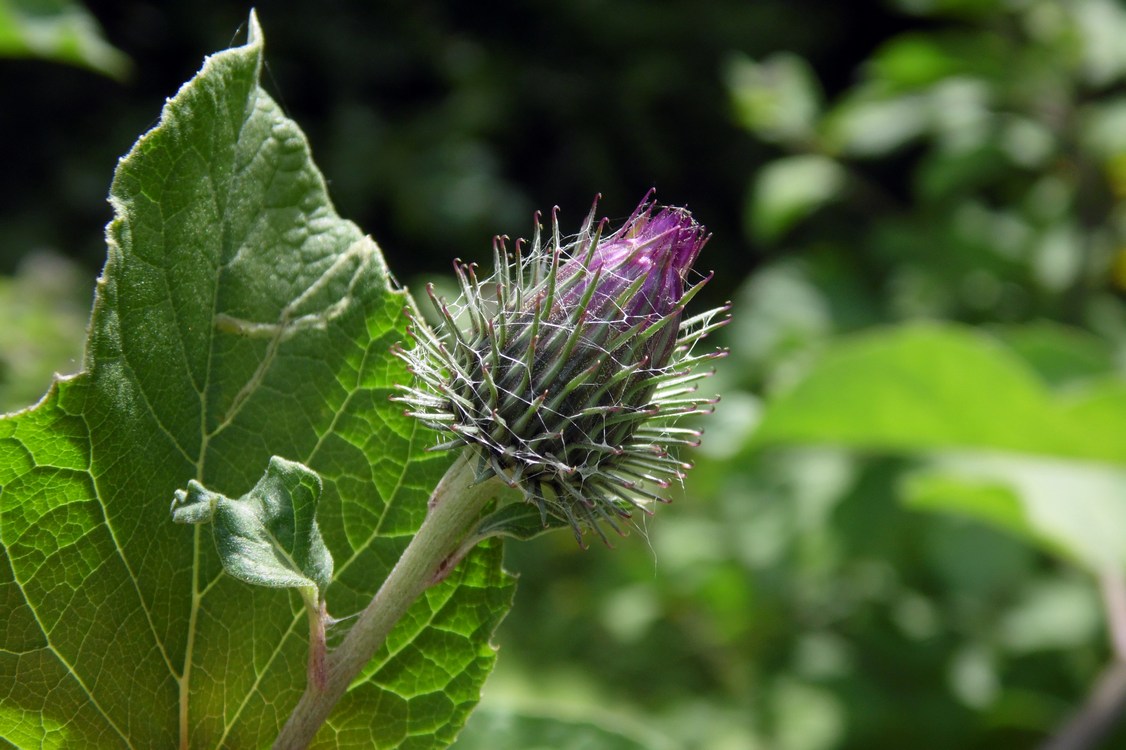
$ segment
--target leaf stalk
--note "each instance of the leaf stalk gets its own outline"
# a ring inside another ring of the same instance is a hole
[[[424,522],[372,600],[359,616],[339,647],[328,653],[323,683],[318,679],[310,679],[305,691],[274,744],[274,750],[300,750],[308,746],[333,709],[352,683],[381,647],[394,626],[425,591],[445,577],[451,556],[458,550],[461,543],[475,528],[480,515],[488,503],[503,486],[496,477],[477,482],[476,451],[469,447],[457,459],[440,481],[431,497]]]

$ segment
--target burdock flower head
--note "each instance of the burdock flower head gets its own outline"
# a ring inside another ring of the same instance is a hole
[[[605,540],[601,522],[622,533],[621,523],[638,510],[650,513],[653,502],[667,502],[662,492],[690,466],[672,454],[679,445],[698,445],[700,432],[674,424],[682,416],[711,412],[716,399],[698,399],[694,382],[713,373],[698,366],[723,352],[693,353],[694,344],[726,322],[726,306],[686,319],[683,309],[707,279],[690,286],[687,277],[708,236],[686,209],[658,206],[646,197],[621,228],[605,237],[606,219],[596,224],[594,207],[576,238],[564,243],[553,212],[551,238],[544,240],[538,220],[530,248],[519,240],[510,254],[502,237],[494,241],[495,276],[480,282],[474,264],[454,263],[462,294],[453,309],[429,289],[430,297],[443,322],[437,334],[418,320],[408,329],[416,345],[410,350],[396,349],[417,378],[396,398],[411,407],[406,412],[446,435],[439,449],[465,445],[479,449],[479,477],[496,474],[538,507],[545,527],[552,517],[571,525],[580,541],[583,530],[591,527]]]

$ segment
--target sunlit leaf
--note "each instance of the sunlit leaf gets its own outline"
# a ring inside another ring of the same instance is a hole
[[[859,157],[871,157],[882,156],[894,151],[924,134],[932,124],[932,111],[930,99],[926,94],[919,93],[891,96],[881,91],[860,89],[841,101],[826,117],[826,140],[832,152]]]
[[[749,213],[750,224],[753,234],[760,239],[775,240],[801,220],[839,195],[846,182],[845,170],[834,160],[818,155],[804,155],[783,158],[766,165],[756,175]]]
[[[1003,77],[1012,61],[1014,51],[1002,35],[976,29],[971,32],[960,31],[908,33],[894,37],[875,52],[869,63],[870,76],[895,90],[908,90],[922,87],[953,76]]]
[[[408,295],[393,287],[376,243],[335,213],[301,131],[259,87],[263,37],[252,15],[248,44],[214,55],[166,106],[159,124],[119,164],[110,194],[116,217],[108,229],[109,257],[97,290],[83,373],[58,383],[36,408],[0,420],[0,609],[5,613],[0,664],[0,737],[18,747],[259,747],[268,745],[306,685],[306,620],[300,597],[291,590],[248,586],[226,574],[208,528],[173,523],[168,512],[173,492],[194,480],[230,498],[250,491],[274,455],[305,464],[324,480],[316,520],[336,567],[327,598],[330,614],[344,617],[364,607],[426,514],[427,497],[449,461],[426,451],[434,439],[387,400],[395,383],[408,377],[387,349],[403,336]],[[499,547],[486,545],[414,606],[330,717],[315,746],[445,747],[464,721],[495,658],[488,636],[508,606],[512,585],[499,568]],[[330,647],[348,620],[328,634]]]
[[[744,126],[763,139],[794,145],[808,145],[815,135],[817,117],[820,113],[822,96],[819,85],[808,63],[800,57],[787,53],[779,53],[760,62],[744,58],[736,58],[728,68],[728,78],[737,115]]]
[[[1078,461],[1057,461],[978,452],[967,454],[941,454],[934,458],[931,467],[908,478],[904,485],[904,497],[908,504],[919,509],[949,512],[971,517],[1007,531],[1039,547],[1095,572],[1126,566],[1126,541],[1120,531],[1126,527],[1126,470]]]
[[[920,324],[872,332],[844,340],[827,352],[805,378],[770,401],[755,439],[757,443],[826,442],[849,444],[857,447],[912,451],[952,448],[980,448],[1126,464],[1126,390],[1118,381],[1100,382],[1082,390],[1054,395],[1025,362],[995,339],[967,328],[950,325]]]
[[[1126,72],[1126,50],[1121,41],[1126,33],[1126,10],[1116,0],[1086,0],[1066,7],[1069,12],[1073,31],[1078,38],[1083,70],[1088,81],[1096,85],[1106,85],[1121,78]]]
[[[1080,112],[1080,144],[1086,153],[1098,160],[1104,162],[1126,154],[1126,96],[1104,98],[1086,105]]]
[[[1053,388],[1109,375],[1115,370],[1111,348],[1107,342],[1084,331],[1044,321],[1033,324],[991,327],[989,331],[1018,353],[1023,360],[1034,368],[1038,376]]]

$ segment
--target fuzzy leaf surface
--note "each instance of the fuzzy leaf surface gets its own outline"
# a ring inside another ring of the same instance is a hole
[[[176,490],[172,512],[175,522],[209,524],[226,573],[247,583],[264,586],[314,589],[322,596],[331,581],[333,562],[315,520],[316,507],[322,490],[321,478],[301,464],[274,457],[270,461],[267,471],[251,491],[235,500],[209,490],[194,480],[189,481],[187,490]]]
[[[217,54],[166,105],[160,121],[119,164],[110,194],[116,217],[108,229],[109,258],[97,289],[83,373],[57,383],[37,406],[0,420],[0,732],[0,738],[17,747],[267,747],[305,687],[306,631],[302,599],[291,590],[248,586],[226,574],[207,528],[171,523],[168,500],[192,479],[230,498],[249,492],[274,455],[306,465],[324,480],[316,519],[336,568],[327,596],[330,613],[342,617],[363,608],[425,516],[427,497],[449,460],[423,452],[434,438],[386,401],[393,383],[408,377],[387,350],[403,336],[406,293],[393,289],[376,243],[335,213],[301,132],[259,86],[263,38],[252,15],[248,44]],[[511,602],[511,582],[500,569],[499,547],[486,545],[414,606],[331,716],[315,746],[445,747],[465,720],[495,659],[487,639]]]

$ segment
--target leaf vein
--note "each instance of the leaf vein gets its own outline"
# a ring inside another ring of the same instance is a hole
[[[31,612],[40,631],[47,645],[48,650],[64,667],[68,676],[74,681],[88,698],[96,710],[113,730],[121,739],[126,747],[132,747],[126,734],[109,715],[74,667],[55,645],[52,640],[48,630],[42,620],[37,609],[28,596],[23,584],[13,567],[12,577],[27,607]]]

